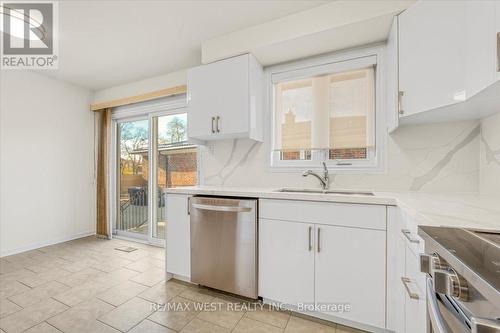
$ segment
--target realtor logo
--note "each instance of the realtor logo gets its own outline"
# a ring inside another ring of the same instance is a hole
[[[0,9],[2,34],[1,69],[53,69],[57,68],[57,27],[58,2],[0,2]]]

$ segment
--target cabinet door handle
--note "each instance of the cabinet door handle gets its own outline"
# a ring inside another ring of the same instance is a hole
[[[404,92],[403,91],[399,91],[398,94],[398,112],[400,115],[404,114],[404,111],[402,107],[402,98],[404,94]]]
[[[216,132],[219,133],[220,131],[219,127],[219,123],[220,117],[218,116],[216,116]]]
[[[408,285],[411,281],[409,278],[405,277],[401,277],[401,280],[410,298],[410,299],[414,299],[418,300],[419,299],[419,295],[416,293],[411,292],[411,291]]]
[[[215,133],[215,128],[214,124],[215,120],[215,117],[212,117],[211,120],[211,127],[212,133]]]
[[[404,236],[412,243],[414,243],[419,244],[420,242],[419,240],[414,238],[410,237],[411,233],[410,230],[406,229],[402,229],[401,231]]]
[[[318,226],[317,237],[317,252],[319,253],[321,249],[320,248],[320,230],[321,230]]]
[[[309,226],[308,231],[308,242],[309,240],[308,246],[308,250],[311,251],[312,249],[312,228],[313,227]]]
[[[191,207],[190,203],[191,197],[188,197],[187,200],[187,215],[190,215],[190,205]]]
[[[497,35],[497,72],[500,72],[500,32],[498,32]]]

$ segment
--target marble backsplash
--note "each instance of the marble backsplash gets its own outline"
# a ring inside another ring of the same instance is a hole
[[[386,171],[382,173],[331,173],[331,188],[339,188],[409,190],[435,192],[474,192],[479,190],[480,168],[479,150],[481,137],[480,121],[464,121],[451,123],[427,124],[401,128],[387,138],[387,150]],[[202,150],[203,170],[202,176],[204,185],[271,187],[318,187],[317,181],[311,177],[303,178],[300,171],[287,172],[271,170],[266,144],[243,139],[212,142]],[[498,164],[500,142],[498,130],[491,148]],[[488,129],[487,136],[493,136]],[[485,156],[485,161],[490,158]]]
[[[483,194],[487,194],[500,195],[500,112],[481,121],[480,153],[480,192]]]

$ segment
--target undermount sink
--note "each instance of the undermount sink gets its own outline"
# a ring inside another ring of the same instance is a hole
[[[282,188],[275,191],[278,192],[282,192],[303,193],[310,193],[327,194],[348,195],[359,195],[374,196],[373,192],[368,191],[346,190],[323,190],[319,189],[299,188]]]

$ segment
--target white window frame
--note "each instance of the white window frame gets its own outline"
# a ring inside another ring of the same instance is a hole
[[[269,172],[284,172],[301,171],[305,168],[318,169],[322,168],[321,162],[325,162],[329,170],[339,173],[383,173],[385,169],[385,153],[387,137],[386,129],[385,108],[385,74],[384,51],[383,44],[368,47],[333,53],[265,68],[266,92],[266,123],[270,125],[266,132],[267,151],[269,158]],[[367,149],[367,159],[358,159],[328,160],[328,150],[320,151],[312,151],[311,160],[281,160],[278,152],[274,151],[275,143],[275,125],[274,84],[288,80],[306,78],[325,73],[337,72],[360,68],[371,63],[375,62],[375,148]]]

